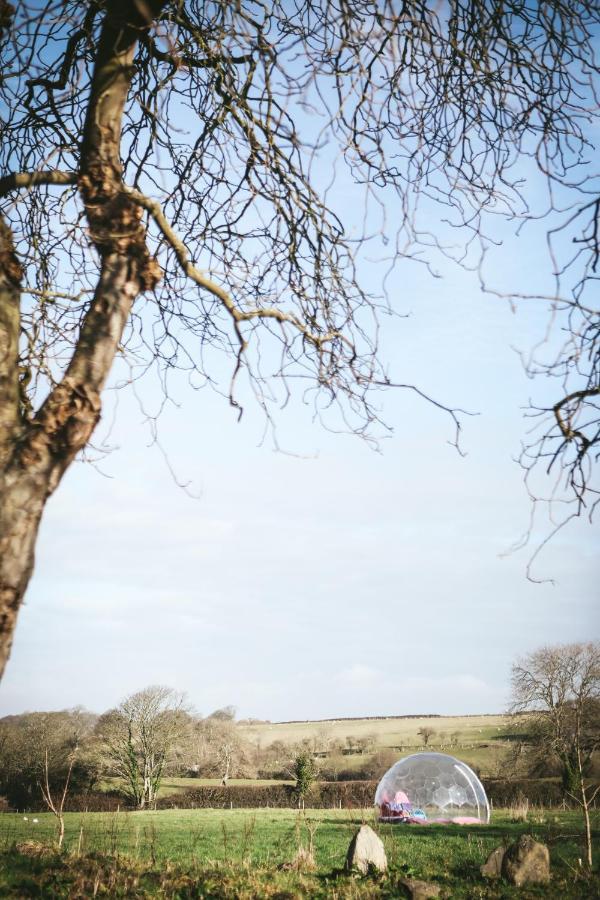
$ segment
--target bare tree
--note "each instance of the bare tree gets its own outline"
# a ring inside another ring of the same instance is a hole
[[[538,753],[555,757],[561,764],[563,786],[566,793],[575,798],[583,810],[586,832],[587,862],[592,866],[592,848],[589,809],[596,792],[589,793],[585,781],[585,775],[593,755],[600,745],[600,643],[575,643],[541,648],[515,663],[512,669],[512,712],[527,714],[528,738]]]
[[[428,726],[422,726],[417,733],[421,738],[424,746],[427,747],[432,737],[436,736],[436,730]]]
[[[60,850],[63,844],[65,831],[64,816],[64,807],[68,792],[72,773],[78,748],[74,747],[70,754],[66,774],[62,788],[55,797],[50,785],[50,770],[48,756],[48,749],[45,750],[44,769],[43,781],[41,782],[40,787],[44,801],[49,809],[57,819],[57,826],[58,830],[57,839],[57,845]]]
[[[224,716],[212,714],[205,719],[197,721],[194,728],[194,740],[197,757],[197,764],[196,768],[204,774],[219,777],[223,786],[226,786],[230,778],[244,768],[248,761],[249,746],[243,735],[232,718]],[[234,707],[227,707],[229,711]]]
[[[221,778],[221,786],[227,786],[230,776],[235,746],[234,741],[225,737],[221,742],[219,748],[219,757],[223,774]]]
[[[138,692],[125,699],[118,708],[102,715],[95,730],[102,743],[108,772],[121,780],[128,796],[137,808],[142,809],[154,803],[169,758],[188,729],[189,723],[182,695],[167,687],[153,686]]]
[[[234,722],[236,714],[236,707],[229,705],[222,708],[218,708],[209,715],[208,718],[226,722]]]
[[[231,383],[223,390],[239,411],[242,375],[268,417],[297,384],[331,426],[370,435],[378,418],[377,391],[391,384],[426,395],[416,386],[395,381],[377,355],[378,312],[389,310],[385,289],[369,296],[356,278],[361,251],[378,241],[394,259],[421,258],[423,246],[447,250],[430,223],[442,217],[463,236],[467,264],[493,246],[498,216],[518,225],[537,219],[525,197],[520,161],[531,162],[548,182],[549,224],[577,240],[575,259],[554,264],[572,282],[549,299],[568,330],[570,344],[544,369],[562,379],[557,402],[542,413],[548,426],[525,460],[563,466],[579,514],[593,492],[589,471],[598,442],[598,316],[583,289],[595,280],[600,189],[589,166],[595,154],[588,125],[596,110],[595,36],[600,14],[597,3],[554,0],[548,3],[402,0],[299,0],[293,4],[184,0],[50,0],[12,4],[0,0],[3,117],[0,197],[5,198],[0,235],[0,673],[8,658],[17,615],[32,571],[36,537],[44,505],[74,458],[87,446],[101,414],[101,394],[115,358],[125,355],[131,366],[130,380],[153,368],[167,392],[172,368],[187,370],[192,386],[219,385],[219,353],[231,359]],[[364,230],[350,237],[328,201],[327,180],[318,171],[339,158],[365,187]],[[385,214],[392,200],[401,212],[397,233],[392,232]],[[433,401],[452,416],[458,432],[460,412]]]
[[[334,739],[334,735],[330,726],[320,725],[313,736],[313,753],[316,754],[327,755],[330,751],[331,746]]]
[[[0,719],[0,793],[8,797],[10,805],[18,809],[38,809],[40,801],[40,791],[59,797],[67,783],[68,789],[83,793],[88,791],[97,780],[99,769],[92,743],[92,731],[97,717],[81,709],[76,709],[50,713],[34,712]]]
[[[282,772],[286,776],[292,771],[294,752],[293,747],[280,740],[274,740],[257,755],[259,764],[268,772],[269,777],[281,777]]]

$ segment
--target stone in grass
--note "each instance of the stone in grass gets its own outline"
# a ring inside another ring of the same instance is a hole
[[[498,878],[501,876],[502,868],[502,864],[506,849],[504,846],[499,846],[492,851],[485,862],[480,868],[481,876],[489,878]]]
[[[366,876],[370,871],[385,872],[388,865],[384,846],[381,840],[369,825],[362,825],[353,837],[348,850],[346,860],[346,867],[348,871],[356,870]]]
[[[508,847],[503,857],[501,873],[506,880],[518,887],[528,883],[547,883],[550,879],[550,870],[549,851],[547,846],[534,840],[530,835],[522,835],[516,842]]]
[[[404,891],[404,896],[412,900],[430,900],[430,898],[438,898],[441,894],[441,890],[440,886],[433,883],[415,879],[401,879],[398,883],[399,887]]]

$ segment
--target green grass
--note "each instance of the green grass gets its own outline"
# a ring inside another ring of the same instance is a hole
[[[433,752],[440,752],[458,756],[468,765],[478,770],[481,776],[490,778],[498,776],[502,770],[502,766],[511,747],[507,741],[485,746],[470,745],[460,749],[445,746],[441,748],[435,743],[426,749]],[[363,769],[373,760],[373,753],[345,755],[335,753],[317,760],[318,764],[323,768],[339,771],[346,770],[354,771]],[[395,751],[395,758],[399,759],[413,753],[421,752],[425,750],[422,746],[407,747],[402,751]]]
[[[555,897],[576,898],[600,896],[600,878],[583,882],[578,859],[583,855],[580,818],[573,812],[537,813],[525,822],[511,822],[507,813],[497,813],[489,826],[442,826],[418,827],[381,826],[373,821],[373,811],[305,810],[253,810],[174,810],[137,812],[66,814],[65,855],[40,859],[23,858],[11,850],[16,842],[31,839],[51,843],[55,832],[54,818],[48,813],[25,817],[14,814],[0,814],[0,896],[86,896],[87,887],[73,888],[77,879],[86,879],[96,865],[94,878],[113,880],[105,896],[129,896],[119,887],[137,881],[139,892],[130,896],[166,896],[255,897],[276,894],[281,897],[397,897],[397,878],[407,876],[437,881],[451,897],[516,897],[517,893],[504,885],[488,884],[479,876],[479,867],[493,848],[527,831],[550,845],[553,873],[553,888],[532,888],[517,894],[521,897]],[[358,882],[334,875],[341,869],[352,834],[363,820],[375,826],[385,843],[391,874],[382,880]],[[299,846],[309,844],[311,830],[317,868],[315,874],[281,873],[276,866],[292,859]],[[40,892],[40,879],[64,880],[66,887],[57,887]],[[205,893],[185,893],[206,879]],[[166,872],[174,884],[163,881]]]
[[[161,781],[157,796],[160,798],[173,795],[182,791],[207,786],[219,786],[223,783],[221,778],[206,778],[170,776]],[[271,779],[230,778],[228,785],[254,786],[258,785],[262,786],[276,784],[294,784],[293,780],[286,781]],[[100,783],[100,789],[105,791],[123,788],[123,783],[117,778],[112,779],[108,778]]]

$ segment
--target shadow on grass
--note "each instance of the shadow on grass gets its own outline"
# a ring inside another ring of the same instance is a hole
[[[524,833],[541,833],[551,829],[552,825],[539,825],[527,822],[485,825],[465,825],[437,824],[421,825],[377,823],[370,822],[365,823],[378,826],[378,830],[381,834],[388,835],[396,834],[417,835],[424,839],[436,840],[442,837],[459,837],[471,835],[481,838],[494,838],[506,836],[512,836],[517,837]],[[360,827],[365,821],[360,818],[344,820],[333,818],[323,818],[319,821],[324,824]]]
[[[123,856],[107,856],[97,853],[77,857],[52,855],[38,858],[25,857],[13,852],[0,854],[0,895],[15,900],[31,897],[54,897],[58,898],[104,896],[116,899],[134,897],[161,900],[195,900],[203,896],[218,900],[254,897],[276,897],[280,900],[331,900],[334,896],[340,900],[395,900],[403,895],[401,879],[421,877],[408,866],[395,866],[385,875],[353,876],[341,868],[311,873],[281,872],[274,867],[236,866],[224,864],[158,866]],[[519,890],[501,882],[491,883],[480,878],[477,866],[469,860],[455,867],[445,859],[445,864],[435,875],[426,877],[456,900],[471,900],[475,897],[526,900],[551,897],[557,900],[580,900],[600,896],[598,875],[587,881],[558,872],[550,885],[532,885]],[[9,865],[4,872],[2,862]]]

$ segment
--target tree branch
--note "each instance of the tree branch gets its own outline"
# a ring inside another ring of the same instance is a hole
[[[20,264],[15,253],[11,231],[0,215],[0,473],[12,452],[16,433],[22,425],[20,406],[19,374],[18,363],[20,327],[20,296],[22,272]]]
[[[567,441],[576,439],[580,441],[583,452],[589,446],[590,442],[588,438],[580,431],[572,428],[572,416],[567,416],[566,421],[562,415],[562,411],[565,406],[573,401],[579,401],[600,394],[600,385],[595,387],[574,391],[564,397],[553,406],[553,412],[560,430]]]
[[[459,415],[474,416],[479,416],[478,412],[469,411],[459,407],[452,407],[445,405],[417,387],[416,385],[405,383],[395,383],[385,378],[385,380],[372,380],[371,384],[386,387],[412,391],[427,402],[449,415],[454,424],[455,432],[455,439],[449,442],[457,451],[462,458],[468,454],[460,447],[460,438],[462,427]]]
[[[63,186],[77,184],[77,173],[55,170],[43,170],[41,171],[12,173],[0,178],[0,197],[4,197],[11,192],[23,188],[30,188],[41,184],[52,185],[59,185]]]
[[[82,143],[80,184],[93,241],[101,257],[101,270],[95,293],[84,319],[73,355],[62,380],[52,391],[32,421],[19,458],[33,470],[46,470],[49,494],[53,491],[69,463],[88,441],[100,415],[100,396],[134,301],[141,291],[154,287],[161,274],[157,262],[150,256],[146,243],[146,230],[141,221],[141,213],[122,191],[122,169],[120,158],[122,115],[134,72],[133,60],[141,30],[148,29],[165,2],[142,3],[110,1],[108,5],[100,37]]]
[[[314,334],[298,317],[274,307],[262,307],[245,311],[238,308],[228,292],[198,269],[191,261],[184,243],[178,236],[166,218],[159,202],[128,186],[123,186],[123,192],[152,216],[166,241],[171,246],[184,273],[200,287],[219,299],[236,324],[255,319],[273,319],[282,324],[291,324],[307,340],[320,350],[327,343],[337,339],[346,344],[354,354],[354,346],[350,340],[339,331],[331,330],[322,334]]]

